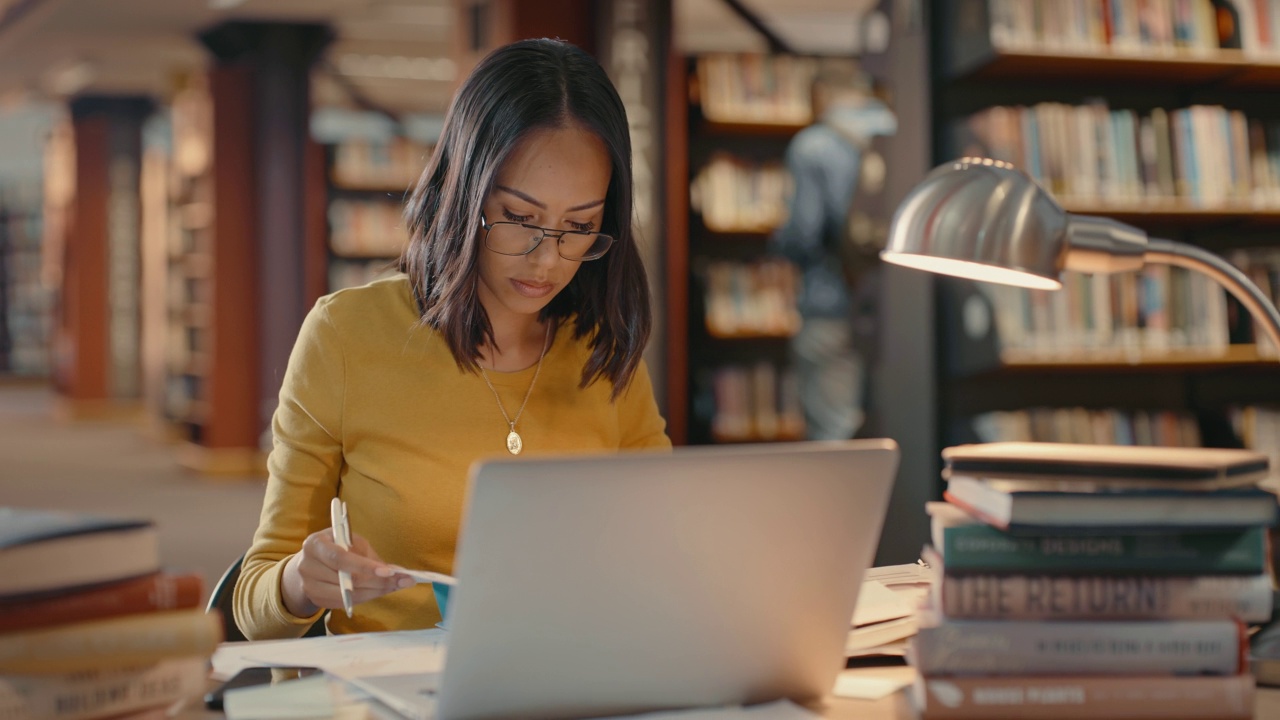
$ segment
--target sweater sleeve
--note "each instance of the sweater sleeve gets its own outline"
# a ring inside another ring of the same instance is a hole
[[[252,544],[245,557],[234,595],[235,622],[249,640],[300,637],[320,616],[322,611],[308,617],[295,617],[284,606],[281,588],[282,573],[287,560],[299,551],[307,535],[329,526],[329,503],[336,496],[343,459],[342,418],[345,384],[344,357],[340,340],[327,311],[328,299],[321,299],[306,317],[288,363],[272,424],[273,448],[268,459],[268,478],[260,521]]]
[[[625,449],[663,448],[670,449],[672,444],[665,431],[666,422],[659,412],[646,362],[641,361],[629,385],[617,400],[621,435],[620,448]]]

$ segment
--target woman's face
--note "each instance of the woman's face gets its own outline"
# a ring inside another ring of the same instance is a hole
[[[600,230],[612,168],[605,145],[592,131],[573,125],[531,131],[513,150],[498,172],[495,186],[482,206],[487,223],[507,221],[560,230]],[[555,236],[546,237],[532,252],[517,257],[489,251],[483,244],[485,230],[479,229],[479,299],[492,319],[498,314],[536,315],[570,282],[582,263],[561,258]]]

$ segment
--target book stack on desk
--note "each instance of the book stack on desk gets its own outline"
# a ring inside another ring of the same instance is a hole
[[[199,695],[207,679],[209,658],[222,638],[222,617],[199,608],[204,588],[199,575],[166,573],[161,570],[156,527],[150,521],[101,518],[61,512],[0,508],[0,719],[88,720],[138,713],[160,714],[176,701]]]
[[[1277,497],[1255,487],[1267,474],[1267,457],[1250,451],[1074,445],[1045,443],[991,443],[944,450],[947,503],[929,503],[933,538],[923,558],[937,574],[907,657],[920,674],[913,694],[924,718],[1253,718],[1254,681],[1247,668],[1247,623],[1267,622],[1273,605],[1267,529],[1277,521]]]

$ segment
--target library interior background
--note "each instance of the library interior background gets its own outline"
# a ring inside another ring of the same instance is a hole
[[[1110,217],[1223,255],[1280,301],[1280,2],[1242,2],[1225,32],[1212,2],[1115,2],[1129,12],[1104,17],[1101,0],[1057,3],[1005,0],[0,0],[0,503],[158,517],[168,561],[201,570],[209,582],[247,546],[258,518],[279,376],[304,315],[320,296],[385,275],[407,240],[401,209],[438,136],[452,91],[485,51],[524,37],[563,37],[592,53],[608,71],[627,107],[634,155],[638,240],[652,284],[657,324],[646,356],[669,434],[677,445],[801,441],[814,436],[795,352],[819,292],[779,239],[796,191],[791,144],[806,129],[826,122],[814,89],[823,78],[886,110],[890,121],[860,146],[857,190],[874,200],[846,218],[860,247],[858,272],[838,275],[854,307],[839,317],[858,349],[855,435],[895,438],[904,452],[877,564],[912,562],[929,536],[922,504],[940,494],[941,448],[965,442],[1011,440],[1256,448],[1280,462],[1280,363],[1242,308],[1208,280],[1163,266],[1115,276],[1065,274],[1061,292],[1009,289],[881,266],[873,251],[898,203],[935,165],[971,154],[1007,161],[1030,174],[1070,212]]]

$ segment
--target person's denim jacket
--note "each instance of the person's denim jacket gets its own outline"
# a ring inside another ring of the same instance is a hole
[[[893,135],[897,127],[896,117],[879,101],[867,99],[855,106],[845,105],[833,107],[817,122],[799,132],[788,145],[785,162],[793,182],[788,218],[771,236],[771,250],[796,263],[803,274],[797,307],[803,317],[847,317],[850,310],[850,294],[836,254],[831,245],[842,233],[860,169],[861,151],[844,136],[869,137],[880,135]]]

